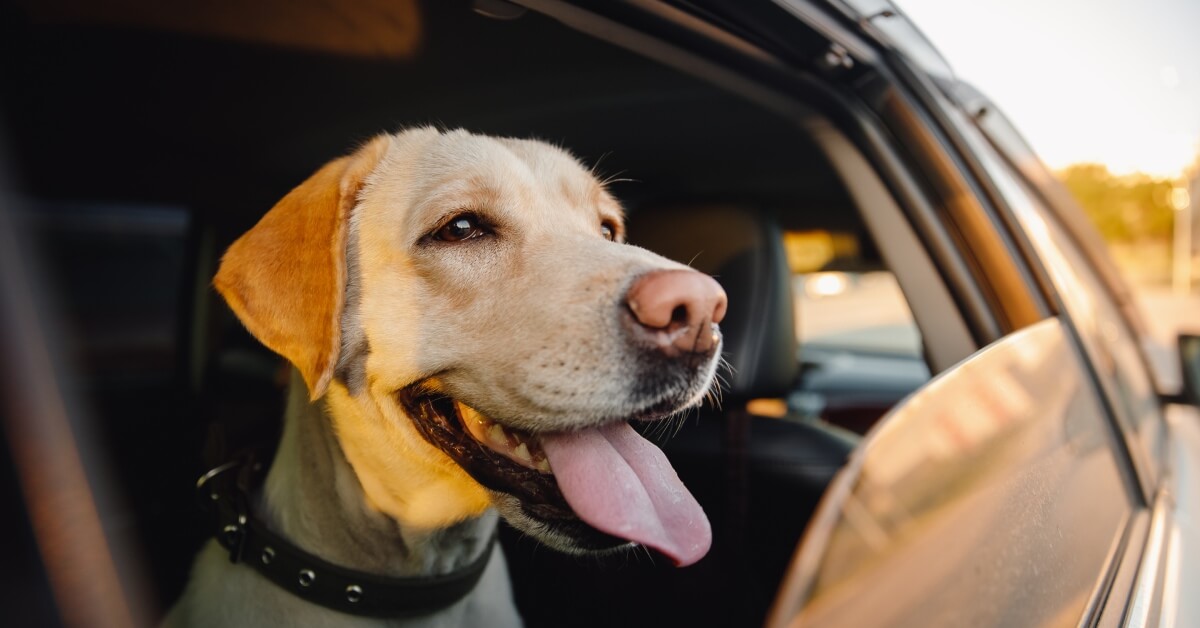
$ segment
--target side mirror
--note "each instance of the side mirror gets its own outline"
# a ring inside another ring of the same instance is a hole
[[[1180,396],[1185,403],[1200,406],[1200,335],[1194,334],[1178,334],[1178,351],[1181,363],[1181,371],[1183,383]]]

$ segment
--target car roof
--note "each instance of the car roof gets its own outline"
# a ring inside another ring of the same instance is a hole
[[[955,75],[949,63],[928,38],[913,22],[902,9],[890,0],[826,0],[827,5],[847,15],[862,26],[864,33],[880,43],[890,47],[917,64],[922,70],[937,77],[951,78]]]

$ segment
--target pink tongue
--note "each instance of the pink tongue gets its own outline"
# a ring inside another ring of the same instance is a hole
[[[628,423],[620,423],[584,431],[544,435],[541,442],[565,500],[581,519],[600,531],[657,549],[680,566],[692,565],[706,554],[711,544],[711,528],[703,510],[683,484],[661,450],[635,432]]]

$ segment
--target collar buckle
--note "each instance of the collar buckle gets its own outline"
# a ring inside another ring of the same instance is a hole
[[[199,478],[196,485],[197,497],[203,509],[213,515],[217,532],[216,537],[219,543],[230,552],[230,562],[236,564],[242,560],[247,535],[248,515],[248,507],[245,494],[239,485],[243,480],[243,473],[230,473],[240,469],[244,471],[258,467],[249,455],[241,456],[210,469]]]

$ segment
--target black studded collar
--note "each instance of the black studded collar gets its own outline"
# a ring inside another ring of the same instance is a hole
[[[424,577],[388,577],[358,571],[330,563],[305,551],[271,530],[251,512],[248,495],[262,465],[247,454],[209,470],[197,482],[198,496],[204,509],[212,515],[216,540],[229,551],[231,563],[241,563],[254,569],[276,585],[305,600],[343,613],[372,617],[409,617],[430,614],[450,606],[464,598],[478,583],[493,551],[496,538],[494,533],[480,557],[468,565],[448,574]]]

